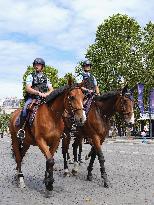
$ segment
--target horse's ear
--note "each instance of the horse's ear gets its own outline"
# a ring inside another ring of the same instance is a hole
[[[128,85],[126,85],[122,90],[122,95],[126,95],[124,94],[128,92]]]
[[[68,80],[68,85],[71,86],[74,82],[74,78],[73,80],[72,76],[68,76],[67,82]]]

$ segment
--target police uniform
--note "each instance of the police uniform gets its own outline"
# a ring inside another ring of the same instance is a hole
[[[26,85],[28,85],[32,87],[34,89],[40,92],[45,93],[49,91],[49,88],[53,87],[52,86],[52,85],[49,80],[46,76],[46,75],[41,72],[38,73],[36,72],[33,73],[27,76],[26,81]],[[23,117],[26,117],[27,115],[27,109],[28,103],[29,105],[32,101],[32,99],[39,97],[33,94],[29,94],[31,93],[26,92],[25,99],[26,100],[23,110]]]
[[[76,78],[78,83],[84,82],[83,83],[83,87],[87,88],[85,89],[93,90],[95,92],[96,87],[97,85],[97,81],[95,77],[89,72],[84,72],[84,71]]]

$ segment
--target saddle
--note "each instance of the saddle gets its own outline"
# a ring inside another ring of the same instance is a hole
[[[90,109],[93,99],[95,96],[93,93],[92,95],[88,95],[87,98],[86,98],[83,106],[86,114],[87,116]]]
[[[26,120],[31,127],[35,118],[36,113],[40,105],[46,103],[44,99],[33,99],[31,103],[27,106],[28,114]]]
[[[33,99],[31,103],[27,106],[27,110],[29,111],[33,111],[34,107],[39,104],[37,99]]]

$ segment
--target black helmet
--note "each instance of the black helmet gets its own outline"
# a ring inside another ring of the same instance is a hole
[[[90,61],[89,60],[85,60],[85,62],[84,60],[82,66],[85,67],[83,66],[90,65],[91,66],[92,65]]]
[[[36,58],[33,63],[33,67],[35,64],[40,64],[44,66],[45,66],[45,61],[41,58]]]

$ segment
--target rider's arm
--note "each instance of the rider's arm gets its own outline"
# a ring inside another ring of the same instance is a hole
[[[100,95],[99,88],[98,86],[95,87],[96,93],[98,95]]]
[[[31,85],[26,85],[26,91],[31,94],[35,95],[39,95],[40,92],[32,88]]]
[[[94,80],[95,90],[97,95],[100,95],[99,87],[98,86],[96,78],[94,76]]]

